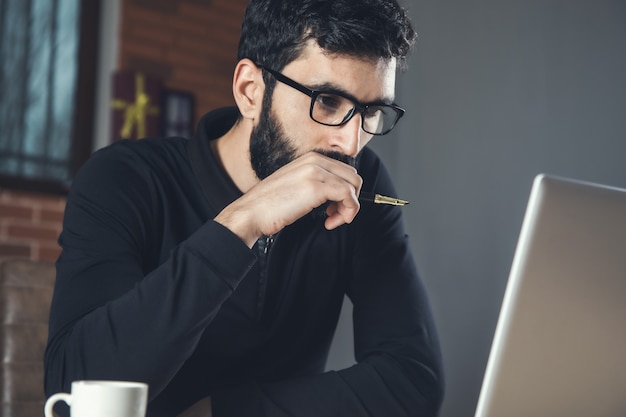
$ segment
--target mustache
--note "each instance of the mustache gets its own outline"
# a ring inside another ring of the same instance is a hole
[[[356,168],[358,165],[358,156],[354,157],[340,153],[341,152],[321,149],[314,149],[313,151],[321,154],[328,157],[344,163]]]

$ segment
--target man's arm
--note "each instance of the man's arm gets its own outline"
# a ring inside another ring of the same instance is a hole
[[[248,249],[260,234],[274,234],[329,199],[336,201],[329,210],[328,228],[352,221],[359,207],[357,196],[361,181],[354,168],[316,153],[308,154],[268,178],[229,206],[213,220],[199,225],[195,232],[173,250],[166,261],[154,269],[162,237],[153,231],[164,227],[162,217],[173,213],[161,213],[158,208],[162,182],[153,183],[154,175],[169,175],[168,171],[143,170],[142,155],[105,149],[92,158],[74,183],[67,203],[64,228],[60,241],[64,249],[57,265],[57,281],[50,319],[50,338],[46,353],[46,393],[68,390],[70,382],[78,379],[110,378],[146,381],[151,385],[150,395],[152,399],[166,386],[195,348],[202,333],[255,262],[257,257]],[[176,199],[175,193],[167,198]]]
[[[399,240],[394,244],[390,244],[377,255],[370,253],[372,262],[360,257],[354,261],[362,262],[361,282],[353,283],[350,290],[350,296],[354,304],[355,353],[357,364],[347,369],[274,382],[252,381],[237,388],[212,394],[214,417],[234,416],[247,417],[270,415],[280,417],[314,417],[322,415],[335,415],[361,417],[407,417],[411,416],[433,417],[438,414],[443,394],[443,374],[436,332],[423,289],[415,273],[405,241]]]
[[[348,293],[354,305],[355,354],[358,364],[347,369],[275,382],[252,381],[236,389],[212,393],[213,409],[215,417],[235,415],[245,417],[269,415],[280,417],[313,417],[327,415],[370,417],[383,416],[387,417],[408,416],[432,417],[437,415],[443,396],[444,382],[440,351],[436,331],[425,290],[418,276],[402,221],[402,207],[362,206],[359,214],[348,227],[353,235],[354,251],[351,255],[353,267]],[[361,162],[373,172],[364,178],[364,190],[396,195],[387,173],[367,149]]]
[[[165,203],[158,200],[155,188],[164,186],[164,182],[153,180],[154,172],[143,169],[142,156],[118,149],[102,150],[89,161],[73,184],[67,203],[63,232],[60,238],[63,251],[57,263],[57,281],[51,310],[49,341],[45,355],[46,393],[68,391],[71,381],[79,379],[116,379],[144,381],[150,383],[150,397],[154,398],[169,382],[194,350],[201,334],[255,262],[257,258],[240,239],[215,221],[198,219],[198,229],[173,250],[159,267],[159,255],[173,242],[160,242],[163,227],[162,207]],[[162,175],[175,175],[166,171]],[[168,198],[180,198],[174,194]]]

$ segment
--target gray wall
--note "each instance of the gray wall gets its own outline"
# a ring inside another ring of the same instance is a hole
[[[405,211],[417,263],[429,290],[439,329],[447,369],[447,396],[442,413],[443,417],[473,416],[495,326],[533,177],[542,171],[626,188],[626,1],[583,0],[541,1],[472,0],[405,0],[420,36],[408,73],[400,78],[397,101],[409,110],[394,138],[382,138],[372,146],[381,153],[395,178],[400,197],[412,201]],[[329,366],[336,368],[350,361],[349,310],[348,304]]]

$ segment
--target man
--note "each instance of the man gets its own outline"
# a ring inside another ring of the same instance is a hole
[[[400,208],[358,201],[364,193],[396,194],[381,161],[365,146],[371,138],[391,130],[404,111],[393,104],[396,73],[416,36],[404,12],[394,0],[251,0],[245,13],[233,88],[237,108],[218,110],[205,115],[192,139],[174,138],[119,142],[96,153],[77,176],[68,199],[50,323],[50,333],[46,356],[46,393],[64,390],[76,379],[114,379],[144,381],[150,386],[149,416],[175,416],[204,398],[214,416],[436,416],[442,399],[443,381],[439,348],[427,300],[413,263]],[[344,295],[351,297],[354,307],[355,366],[340,371],[322,372]]]

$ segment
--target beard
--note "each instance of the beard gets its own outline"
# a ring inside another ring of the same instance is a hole
[[[257,177],[261,180],[265,179],[274,172],[295,159],[300,156],[292,142],[286,135],[282,126],[274,116],[271,105],[271,98],[264,97],[263,102],[263,108],[260,115],[259,123],[252,131],[250,141],[250,159],[252,167]],[[317,152],[326,156],[355,167],[357,166],[357,158],[346,155],[336,151],[331,151],[320,149],[313,149],[312,151]]]

